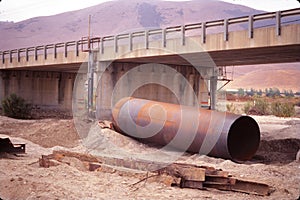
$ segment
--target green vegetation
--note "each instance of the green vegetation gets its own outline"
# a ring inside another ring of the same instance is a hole
[[[248,114],[253,105],[253,103],[248,101],[249,102],[246,102],[245,106],[244,104],[243,112],[247,114]]]
[[[296,92],[295,94],[292,90],[285,90],[281,91],[277,88],[273,87],[275,88],[266,88],[264,91],[260,89],[258,90],[252,88],[247,90],[242,88],[240,88],[234,93],[238,95],[238,97],[250,96],[248,97],[257,96],[276,97],[284,96],[285,97],[293,97],[296,95],[300,95],[300,92]]]
[[[245,93],[244,89],[240,88],[238,90],[238,96],[241,97],[245,95]]]
[[[283,103],[279,102],[273,102],[271,105],[271,113],[276,116],[281,117],[291,117],[295,115],[295,109],[293,104],[287,102]]]
[[[27,103],[26,102],[23,98],[18,96],[15,94],[11,94],[11,95],[5,98],[2,102],[2,104],[3,114],[6,116],[19,119],[26,119],[30,118],[31,109],[32,109],[31,105]]]
[[[268,88],[270,89],[265,89],[265,95],[268,97],[272,97],[281,96],[281,93],[279,89],[277,88]]]
[[[243,111],[247,114],[265,115],[269,114],[269,104],[264,99],[260,97],[256,97],[252,102],[248,101],[244,106]]]
[[[238,90],[228,92],[228,100],[235,101],[243,102],[247,101],[240,110],[244,113],[248,114],[259,115],[274,115],[280,117],[289,117],[296,116],[300,115],[296,113],[295,106],[300,107],[300,102],[299,100],[300,92],[294,92],[291,90],[284,90],[280,91],[279,89],[274,87],[275,88],[267,88],[263,90],[260,89],[258,90],[252,88],[248,89],[239,88]],[[239,109],[232,103],[226,106],[228,112],[239,113]]]
[[[237,110],[234,104],[232,102],[231,104],[227,104],[226,107],[228,112],[235,113],[236,113]]]
[[[252,108],[256,110],[260,113],[259,114],[263,115],[267,115],[269,112],[269,106],[268,101],[267,103],[264,99],[260,98],[255,98],[254,103],[254,107]]]
[[[275,101],[271,103],[268,102],[266,98],[264,98],[258,97],[260,98],[256,98],[252,101],[249,101],[245,104],[243,109],[244,113],[248,114],[263,115],[267,115],[269,114],[274,115],[280,117],[291,117],[295,115],[295,104],[294,104],[290,102],[281,102],[278,100]]]

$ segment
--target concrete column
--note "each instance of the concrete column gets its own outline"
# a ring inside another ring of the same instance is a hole
[[[186,85],[186,88],[184,93],[185,93],[184,95],[186,99],[185,100],[187,106],[194,106],[194,92],[193,88],[195,75],[191,73],[187,76],[187,78],[189,85]]]
[[[211,110],[215,110],[216,108],[216,101],[217,95],[216,97],[217,89],[217,74],[214,68],[213,70],[212,68],[213,72],[213,73],[211,77],[210,78],[210,106]]]
[[[9,86],[8,84],[9,91],[8,89],[9,93],[8,95],[14,93],[18,95],[19,93],[18,83],[18,79],[16,75],[15,74],[11,74],[9,81]]]
[[[42,99],[40,94],[41,88],[41,79],[39,71],[38,73],[35,73],[32,80],[32,103],[35,105],[41,105]]]
[[[128,76],[124,76],[125,72],[126,74],[126,69],[124,69],[124,65],[122,66],[119,65],[115,63],[113,65],[113,69],[110,69],[109,73],[115,77],[113,84],[112,84],[116,91],[114,91],[114,96],[112,100],[115,103],[120,99],[128,96],[128,92],[130,88],[131,84],[131,83]],[[118,84],[118,88],[116,85],[119,80],[120,82],[122,77],[122,82],[126,84]],[[141,76],[140,75],[136,76],[138,77],[137,79],[141,78]]]
[[[179,94],[179,96],[177,96],[177,98],[178,102],[182,102],[183,100],[183,91],[182,87],[181,78],[180,72],[176,72],[176,73],[173,79],[174,91],[175,94]]]
[[[97,82],[96,87],[97,85],[96,94],[96,118],[99,119],[103,119],[110,120],[112,119],[111,110],[111,103],[112,99],[111,99],[114,86],[113,85],[113,79],[112,74],[113,72],[111,66],[109,69],[108,67],[110,64],[110,62],[98,62],[98,66],[96,71],[97,77]]]
[[[89,116],[93,118],[94,118],[95,114],[95,93],[94,89],[95,85],[94,80],[95,82],[95,73],[94,75],[96,68],[98,51],[90,51],[89,53],[88,70],[87,76],[88,84],[88,104]]]
[[[158,93],[159,97],[158,96],[159,101],[167,100],[172,103],[172,96],[171,96],[172,88],[170,88],[171,91],[170,91],[163,86],[168,86],[168,81],[170,81],[170,78],[166,72],[165,69],[162,69],[160,73],[160,83],[162,83],[162,87],[161,85],[158,89]]]
[[[63,95],[64,93],[63,98],[62,107],[65,109],[71,110],[72,108],[72,101],[73,87],[74,81],[72,76],[71,75],[67,75],[63,80],[60,81],[62,81],[64,85],[63,90]]]
[[[21,81],[20,88],[20,96],[21,96],[29,103],[33,103],[32,94],[32,81],[33,77],[32,76],[32,72],[23,71],[22,70],[20,79],[21,77],[20,83]]]
[[[5,96],[5,87],[4,89],[5,85],[4,87],[3,74],[3,72],[0,71],[0,101],[1,103]],[[0,102],[0,106],[1,108],[1,104]]]
[[[41,105],[48,106],[58,106],[58,100],[59,88],[58,84],[59,80],[57,77],[47,77],[40,79],[41,83],[40,82],[41,86],[42,86],[40,91],[39,92],[41,95]]]
[[[86,120],[88,111],[87,108],[87,78],[86,74],[87,72],[83,69],[81,69],[77,74],[74,85],[74,91],[72,97],[72,102],[73,116],[81,119],[85,118]]]
[[[206,108],[210,105],[208,104],[209,102],[209,94],[207,81],[205,81],[201,76],[198,81],[199,81],[199,89],[198,93],[199,105],[204,108]]]

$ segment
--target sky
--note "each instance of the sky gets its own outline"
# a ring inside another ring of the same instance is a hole
[[[111,0],[0,0],[0,21],[12,21],[16,22],[20,21],[34,17],[41,16],[47,16],[65,12],[84,8],[99,4]],[[271,11],[275,11],[296,8],[300,7],[300,3],[296,0],[222,0],[231,3],[243,5],[254,8],[260,10]],[[182,0],[169,0],[172,1],[184,1]]]

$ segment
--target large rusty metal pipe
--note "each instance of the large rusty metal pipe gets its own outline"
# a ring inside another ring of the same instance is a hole
[[[226,112],[221,112],[179,105],[153,101],[128,97],[122,99],[116,103],[113,109],[113,118],[115,128],[125,134],[146,142],[150,142],[162,145],[169,145],[175,148],[191,152],[210,155],[215,157],[228,158],[237,161],[243,161],[251,159],[259,147],[260,137],[260,132],[259,127],[255,120],[248,116],[238,115]]]

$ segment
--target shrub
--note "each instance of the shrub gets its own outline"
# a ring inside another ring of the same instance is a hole
[[[227,104],[226,107],[228,112],[235,113],[237,110],[234,104],[232,102],[231,104]]]
[[[247,102],[244,106],[243,110],[245,114],[262,115],[267,115],[269,112],[269,106],[268,102],[265,101],[261,98],[254,98],[256,99],[252,102]]]
[[[256,98],[254,102],[254,107],[252,109],[256,110],[259,114],[264,115],[268,114],[269,105],[268,102],[265,101],[265,100],[258,98]]]
[[[243,112],[246,114],[248,114],[250,109],[251,109],[253,105],[251,101],[250,103],[249,101],[244,105]]]
[[[6,116],[19,119],[25,119],[30,118],[31,109],[31,105],[27,103],[26,102],[23,98],[18,96],[15,94],[11,94],[11,95],[5,98],[2,102],[2,104],[3,114]]]
[[[295,115],[295,109],[293,104],[289,103],[287,103],[275,102],[271,104],[271,111],[273,115],[280,117],[291,117]]]

